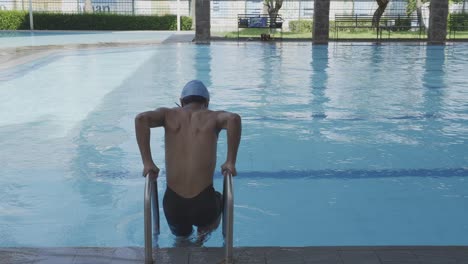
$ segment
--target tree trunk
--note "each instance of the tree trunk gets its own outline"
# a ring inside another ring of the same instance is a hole
[[[380,21],[381,17],[385,11],[386,8],[390,0],[376,0],[378,4],[379,7],[377,9],[374,13],[373,17],[372,22],[373,27],[378,28]]]
[[[276,25],[276,21],[279,11],[282,6],[283,0],[268,0],[266,1],[265,2],[265,6],[267,7],[267,11],[270,19],[270,25],[275,25]],[[269,28],[270,33],[273,33],[273,30],[277,27],[273,28],[270,26],[270,30]]]
[[[269,12],[270,23],[272,24],[276,23],[276,20],[278,13],[277,11],[271,11],[273,12]]]
[[[269,11],[270,24],[270,29],[269,30],[270,34],[275,32],[276,27],[274,28],[271,27],[272,25],[276,25],[276,20],[278,13],[278,11],[274,10],[270,11],[272,12]]]
[[[275,3],[275,8],[277,15],[282,6],[283,0],[276,0]]]

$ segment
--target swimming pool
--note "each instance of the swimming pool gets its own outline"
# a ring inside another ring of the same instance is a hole
[[[144,179],[140,176],[142,167],[135,139],[133,119],[137,113],[162,106],[174,106],[185,81],[195,78],[203,80],[211,90],[211,108],[238,112],[243,118],[243,136],[238,159],[239,176],[234,180],[235,198],[234,246],[372,245],[468,245],[468,158],[466,144],[468,133],[468,84],[466,76],[468,45],[458,44],[449,46],[338,44],[315,46],[308,43],[263,44],[259,43],[214,43],[209,46],[179,44],[137,48],[62,51],[0,73],[0,247],[19,246],[143,246],[143,195]],[[160,198],[164,190],[163,131],[157,128],[152,135],[153,157],[163,171],[159,181]],[[166,247],[175,245],[163,216],[159,246]],[[221,134],[217,169],[226,155],[225,134]],[[222,246],[222,237],[219,230],[204,244],[208,246]],[[216,176],[215,187],[220,190],[222,183],[219,171]]]

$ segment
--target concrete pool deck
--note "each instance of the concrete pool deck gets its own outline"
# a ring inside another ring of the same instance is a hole
[[[292,264],[424,264],[468,264],[468,246],[368,246],[316,246],[314,247],[240,247],[234,249],[234,257],[235,263],[255,264],[273,264],[277,263]],[[0,264],[123,264],[144,263],[144,248],[138,247],[121,247],[117,248],[95,247],[36,248],[20,248],[0,248]],[[178,264],[200,264],[223,263],[224,248],[205,248],[163,248],[154,250],[153,257],[155,264],[169,263]]]
[[[191,43],[195,36],[195,32],[189,31],[187,32],[175,32],[164,38],[151,40],[120,41],[115,41],[91,43],[82,44],[78,43],[59,45],[44,45],[30,46],[8,47],[0,47],[0,70],[5,70],[13,67],[19,65],[42,58],[42,57],[61,51],[84,49],[113,48],[120,48],[137,47],[152,46],[162,44],[187,43]]]

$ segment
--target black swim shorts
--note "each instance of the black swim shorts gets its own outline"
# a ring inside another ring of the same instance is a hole
[[[222,195],[218,192],[215,191],[212,185],[210,185],[195,197],[191,198],[185,198],[179,195],[168,187],[167,188],[163,200],[163,207],[167,221],[172,233],[177,236],[189,236],[192,232],[192,226],[203,227],[210,225],[218,218],[222,211]]]

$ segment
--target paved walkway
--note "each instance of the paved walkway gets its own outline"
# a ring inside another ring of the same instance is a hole
[[[468,246],[443,247],[417,246],[408,247],[402,246],[364,247],[253,247],[235,248],[234,257],[235,263],[258,264],[381,264],[468,264]],[[144,248],[136,247],[110,248],[99,248],[91,247],[89,248],[0,248],[0,264],[129,264],[144,263]],[[224,248],[164,248],[153,251],[155,264],[169,263],[174,264],[208,264],[223,263]]]
[[[194,32],[189,31],[187,32],[175,32],[162,40],[143,40],[116,42],[110,42],[87,44],[83,44],[75,43],[77,44],[55,45],[32,46],[28,46],[9,48],[0,48],[0,70],[5,70],[15,66],[39,59],[40,58],[58,51],[74,50],[79,49],[115,48],[124,47],[134,47],[151,46],[161,44],[186,43],[191,43],[195,36]]]

